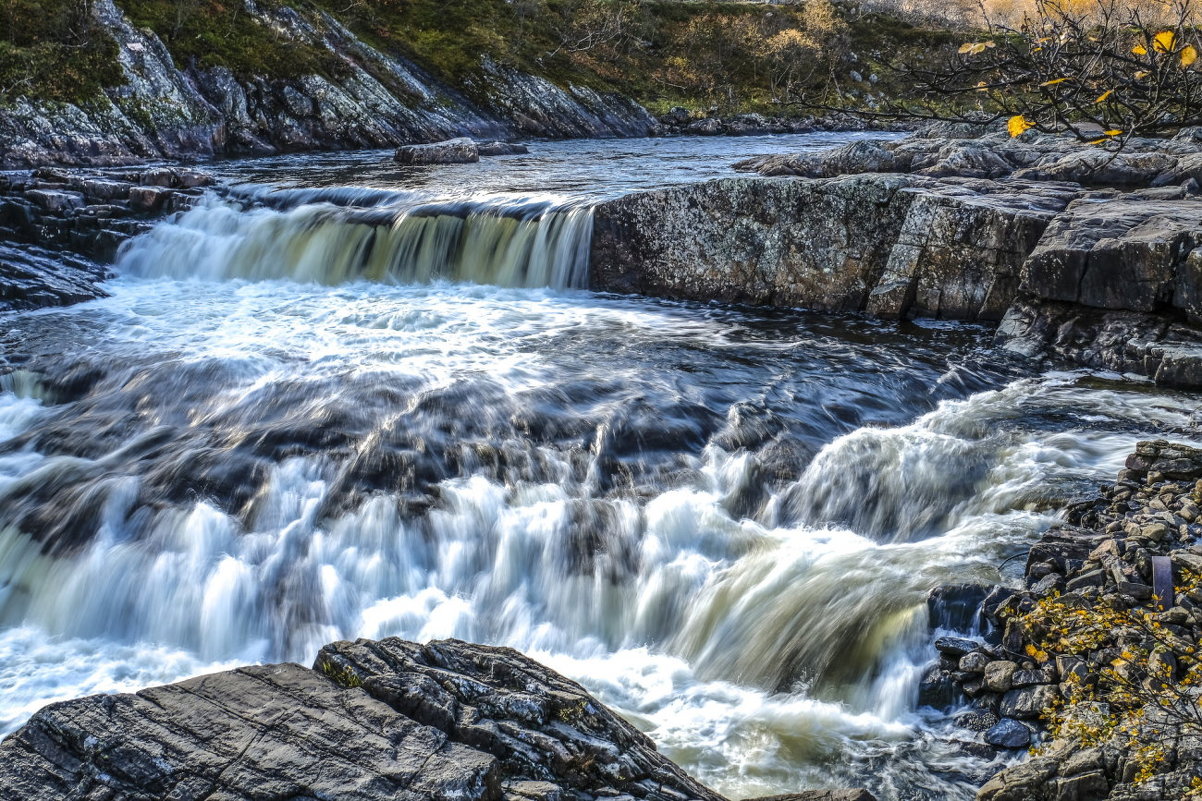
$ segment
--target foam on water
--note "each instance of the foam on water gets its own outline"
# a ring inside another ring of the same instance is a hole
[[[240,188],[241,203],[202,205],[129,244],[106,300],[5,318],[28,353],[21,369],[0,377],[0,732],[15,728],[42,703],[89,693],[122,691],[250,661],[311,660],[321,644],[347,637],[460,638],[515,647],[576,679],[625,714],[698,778],[734,799],[820,786],[866,786],[884,799],[967,799],[991,766],[961,750],[949,720],[916,706],[919,674],[932,657],[925,594],[940,583],[1000,580],[996,567],[1050,524],[1062,500],[1113,474],[1136,441],[1151,434],[1197,440],[1200,421],[1192,398],[1080,373],[1027,376],[989,365],[983,330],[946,324],[919,326],[591,295],[583,287],[591,220],[584,200],[606,190],[567,160],[545,174],[566,196],[536,199],[503,169],[481,166],[482,196],[382,180],[344,188],[319,185],[322,169],[357,169],[339,157],[316,157],[320,169],[286,190]],[[663,167],[639,150],[618,183],[631,187]]]
[[[204,499],[140,510],[141,473],[116,468],[121,450],[85,456],[42,452],[27,445],[0,455],[0,499],[21,497],[16,489],[88,474],[95,533],[81,546],[56,555],[11,522],[0,528],[0,681],[7,729],[47,700],[172,680],[236,662],[312,658],[320,644],[344,637],[462,638],[515,646],[578,679],[633,719],[697,776],[734,797],[833,783],[870,783],[884,797],[964,797],[980,764],[954,751],[951,735],[915,710],[917,680],[929,652],[923,597],[940,582],[995,578],[994,565],[1051,521],[1051,505],[1070,485],[1107,475],[1149,426],[1184,431],[1194,425],[1193,410],[1182,398],[1121,386],[1084,389],[1072,374],[1029,379],[941,403],[905,425],[858,427],[827,442],[792,482],[780,483],[756,512],[731,514],[762,478],[764,452],[717,443],[676,456],[690,478],[641,494],[594,495],[596,463],[582,474],[567,451],[548,442],[534,449],[549,480],[505,480],[487,470],[441,480],[436,506],[415,519],[386,491],[338,512],[339,462],[321,455],[276,460],[255,492],[254,513],[243,517]],[[314,403],[337,402],[323,376],[362,376],[448,388],[482,375],[511,394],[572,385],[593,370],[545,344],[606,336],[746,359],[746,321],[671,304],[491,287],[350,285],[331,289],[276,282],[201,283],[126,279],[114,284],[114,297],[45,320],[65,331],[72,319],[102,326],[107,360],[125,352],[174,375],[217,362],[227,369],[188,412],[191,427],[207,425],[252,395],[271,397],[280,384],[311,381]],[[44,425],[57,409],[35,375],[12,374],[0,396],[0,424],[8,440]],[[695,392],[646,369],[637,359],[604,377],[651,391]],[[792,358],[777,340],[750,345],[767,359]],[[596,541],[581,551],[581,521]],[[811,349],[828,340],[799,332]],[[165,423],[170,405],[147,412]],[[582,396],[580,414],[597,401]]]

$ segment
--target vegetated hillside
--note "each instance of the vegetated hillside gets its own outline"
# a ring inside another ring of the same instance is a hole
[[[668,2],[653,0],[115,0],[134,27],[154,32],[166,45],[177,68],[184,71],[226,67],[239,79],[292,80],[316,74],[336,83],[347,76],[349,59],[365,67],[392,91],[403,95],[408,89],[385,71],[322,41],[301,41],[276,21],[283,15],[321,28],[333,20],[383,54],[412,61],[444,83],[479,101],[487,100],[493,76],[488,64],[547,78],[563,88],[570,84],[623,94],[658,112],[679,104],[699,111],[805,113],[799,101],[845,99],[871,104],[882,95],[905,88],[893,86],[878,62],[885,56],[928,51],[954,39],[948,32],[912,24],[897,16],[819,0],[786,5],[732,2]],[[0,105],[21,98],[81,103],[124,84],[113,33],[95,20],[96,0],[1,0],[0,5]]]

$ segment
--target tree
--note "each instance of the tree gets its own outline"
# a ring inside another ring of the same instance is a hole
[[[1202,123],[1202,48],[1193,0],[1141,3],[1118,0],[1038,0],[1016,26],[989,22],[979,34],[933,64],[906,64],[895,67],[916,90],[917,101],[895,103],[884,112],[892,117],[971,121],[1007,118],[1012,136],[1033,129],[1043,132],[1065,131],[1088,143],[1120,145],[1132,136],[1164,134]]]

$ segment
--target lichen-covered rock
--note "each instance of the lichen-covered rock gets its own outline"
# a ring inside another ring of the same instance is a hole
[[[814,181],[730,179],[636,195],[601,204],[595,211],[591,282],[595,289],[699,300],[714,300],[843,311],[865,311],[890,318],[919,315],[957,319],[1000,319],[1015,295],[1021,264],[1049,221],[1075,194],[1070,187],[894,175],[858,175]]]
[[[1075,201],[1050,224],[1023,267],[1021,290],[1044,300],[1069,302],[1092,308],[1149,312],[1164,308],[1176,308],[1194,322],[1202,322],[1202,250],[1202,199],[1150,200],[1131,194],[1090,194]]]

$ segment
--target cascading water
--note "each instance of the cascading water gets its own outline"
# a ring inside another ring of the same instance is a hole
[[[988,332],[969,326],[921,326],[592,295],[579,289],[589,223],[585,204],[399,201],[396,193],[313,189],[245,211],[226,204],[200,207],[136,240],[124,253],[108,300],[5,318],[13,359],[0,382],[0,726],[10,731],[43,702],[93,691],[127,690],[252,660],[310,660],[319,645],[344,637],[460,638],[514,646],[580,681],[652,735],[666,753],[715,789],[737,798],[818,786],[867,786],[882,799],[966,799],[989,766],[957,745],[967,735],[938,713],[916,709],[917,676],[930,657],[924,594],[939,583],[998,579],[996,566],[1052,521],[1057,503],[1116,471],[1135,440],[1153,433],[1194,440],[1200,424],[1191,398],[1075,374],[1025,375],[988,354]]]
[[[308,194],[310,202],[288,210],[261,208],[246,212],[235,206],[214,202],[189,211],[177,223],[159,227],[132,242],[122,251],[122,271],[146,277],[265,280],[280,279],[336,284],[359,280],[408,284],[441,280],[518,287],[582,288],[586,286],[592,225],[591,206],[558,206],[550,201],[509,201],[411,204],[398,197],[377,193],[358,199],[378,201],[378,206],[346,208],[328,201],[344,199],[342,193]]]

